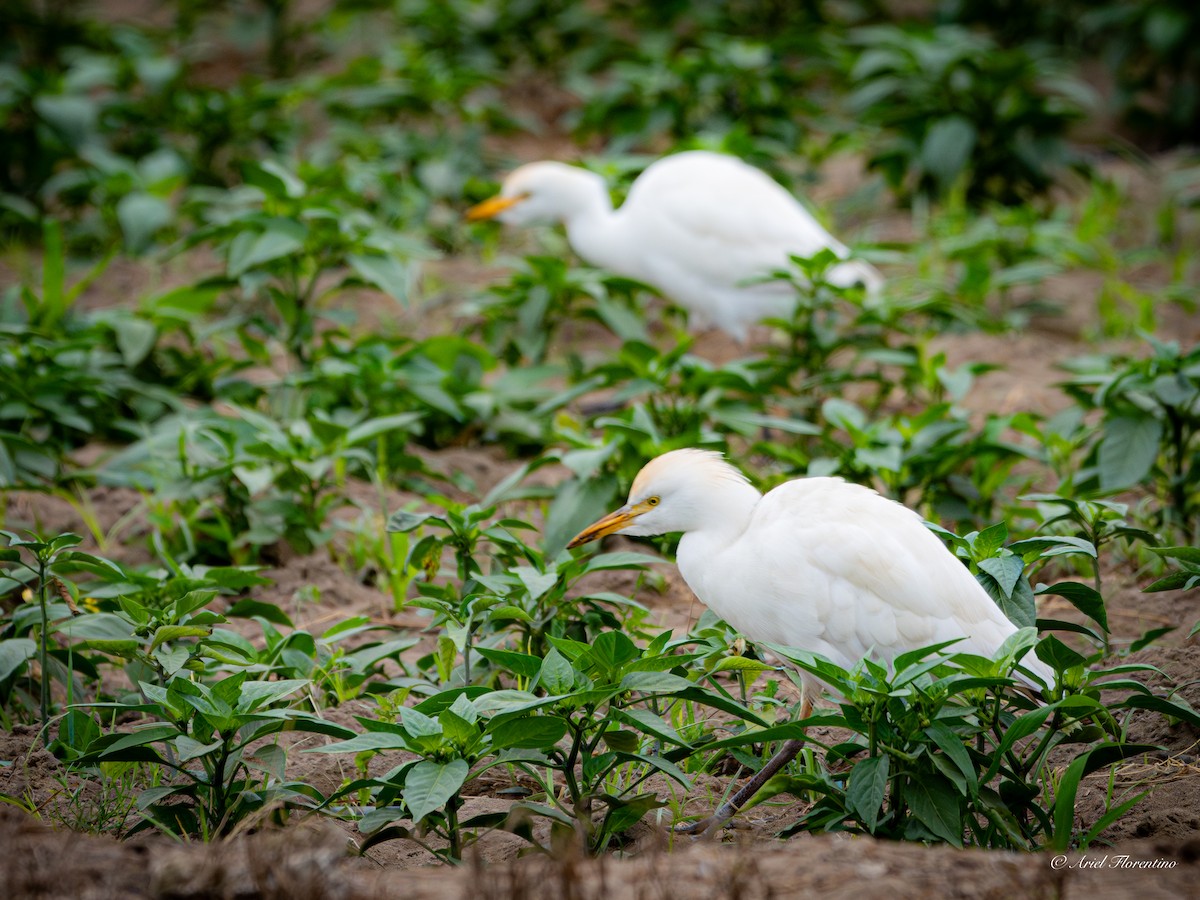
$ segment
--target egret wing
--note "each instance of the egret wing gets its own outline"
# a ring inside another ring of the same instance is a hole
[[[917,514],[863,487],[828,478],[809,478],[786,483],[765,495],[744,535],[730,550],[744,558],[754,596],[725,618],[741,630],[756,634],[778,634],[784,643],[823,653],[845,667],[867,654],[886,660],[918,647],[959,638],[964,651],[991,656],[1016,628],[963,565],[922,522]]]

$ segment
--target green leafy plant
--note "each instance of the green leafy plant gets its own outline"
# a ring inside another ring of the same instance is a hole
[[[362,848],[393,838],[422,839],[427,833],[439,834],[449,845],[438,854],[455,860],[475,834],[465,829],[502,826],[530,839],[529,816],[546,817],[557,834],[581,835],[589,852],[601,852],[649,811],[666,804],[641,788],[649,777],[660,773],[686,787],[691,780],[675,763],[694,751],[658,710],[688,701],[761,724],[762,720],[721,693],[698,686],[685,675],[685,665],[693,657],[663,633],[641,650],[620,632],[605,631],[589,644],[551,636],[551,650],[543,657],[512,650],[480,648],[479,653],[526,685],[521,689],[457,688],[443,691],[415,707],[402,709],[398,725],[360,718],[368,732],[349,741],[321,748],[319,752],[354,752],[405,749],[421,758],[401,765],[382,778],[355,781],[343,793],[370,787],[376,806],[359,824],[370,836]],[[519,769],[538,786],[532,797],[515,803],[510,811],[459,822],[460,791],[468,779],[501,765]],[[402,818],[412,821],[414,829],[392,824]]]
[[[286,780],[286,749],[279,743],[260,742],[285,730],[327,735],[344,739],[354,732],[309,713],[278,703],[307,685],[307,680],[253,681],[241,672],[227,676],[212,686],[177,675],[164,686],[143,683],[138,686],[146,700],[125,703],[87,704],[90,708],[127,710],[151,717],[128,732],[116,731],[99,735],[86,746],[75,765],[88,766],[114,762],[150,763],[172,772],[171,782],[145,790],[138,796],[138,811],[143,820],[132,829],[133,833],[152,826],[171,834],[209,839],[229,834],[237,825],[253,815],[285,814],[289,809],[317,809],[326,799],[310,784]]]
[[[366,420],[345,409],[330,414],[318,409],[310,416],[284,423],[250,409],[232,407],[235,415],[197,414],[166,419],[149,436],[109,460],[102,471],[108,481],[155,491],[152,518],[159,529],[157,539],[170,557],[217,564],[242,561],[247,546],[264,546],[282,540],[306,554],[332,538],[331,512],[350,501],[336,490],[352,474],[369,477],[376,471],[377,458],[369,449],[374,442],[386,443],[390,433],[405,434],[420,418],[413,412]]]
[[[575,327],[573,322],[597,320],[623,340],[646,339],[645,328],[634,306],[636,284],[589,268],[571,265],[559,256],[526,256],[507,281],[493,286],[474,305],[482,317],[479,328],[489,346],[510,366],[525,361],[538,364],[544,361],[550,344],[561,344]]]
[[[1071,366],[1075,374],[1064,388],[1085,407],[1104,411],[1101,433],[1088,458],[1092,481],[1102,493],[1149,483],[1164,501],[1163,527],[1178,530],[1184,537],[1197,535],[1200,524],[1200,346],[1183,351],[1178,344],[1150,339],[1153,355],[1140,359],[1083,359]]]
[[[853,111],[890,133],[870,162],[882,171],[892,187],[903,194],[924,193],[939,195],[948,193],[961,178],[968,198],[1014,200],[1046,191],[1060,168],[1072,161],[1064,135],[1069,124],[1082,117],[1093,101],[1084,85],[1066,74],[1062,65],[1026,48],[999,48],[989,37],[946,24],[929,30],[905,30],[895,26],[867,26],[852,31],[851,42],[861,49],[848,76],[855,87],[848,101]]]
[[[949,542],[956,555],[967,561],[977,578],[1011,622],[1022,628],[1034,627],[1066,631],[1082,635],[1089,639],[1097,650],[1088,661],[1097,662],[1109,651],[1109,627],[1106,607],[1099,588],[1072,581],[1059,581],[1052,584],[1034,584],[1034,578],[1049,566],[1069,557],[1084,557],[1095,567],[1098,557],[1097,547],[1083,537],[1052,534],[1039,534],[1006,544],[1009,534],[1006,523],[998,523],[982,530],[959,536],[936,527],[932,529]],[[1098,631],[1082,624],[1037,618],[1036,596],[1049,594],[1063,597],[1098,627]],[[1070,651],[1081,663],[1085,658]]]
[[[1176,560],[1181,568],[1157,580],[1145,589],[1149,592],[1169,590],[1187,590],[1200,584],[1200,549],[1192,547],[1155,547],[1152,551],[1165,558]],[[1193,629],[1190,636],[1197,632]]]
[[[119,573],[120,569],[106,559],[74,549],[83,540],[77,535],[65,533],[48,540],[24,539],[10,532],[0,531],[9,546],[0,549],[0,558],[5,574],[0,577],[0,592],[27,591],[31,605],[26,612],[14,616],[4,629],[6,633],[0,643],[0,686],[8,683],[11,688],[23,673],[28,674],[29,661],[37,659],[37,687],[39,719],[43,733],[49,724],[52,701],[52,679],[56,678],[65,685],[69,703],[74,685],[72,670],[75,660],[69,648],[52,647],[51,624],[70,616],[78,609],[66,573],[79,569],[110,569]]]
[[[515,452],[526,452],[544,445],[549,428],[548,417],[574,397],[557,389],[556,382],[564,376],[560,366],[544,365],[508,368],[477,342],[458,335],[444,334],[421,340],[367,336],[353,341],[327,340],[321,347],[309,370],[289,377],[288,383],[303,390],[305,405],[312,410],[345,407],[367,410],[373,418],[407,413],[415,415],[414,436],[422,445],[436,448],[484,442],[500,442]],[[387,453],[388,467],[394,471],[419,469],[419,462],[395,446]]]
[[[394,768],[380,779],[359,779],[342,789],[342,793],[369,791],[374,804],[359,820],[359,829],[368,836],[360,848],[363,852],[381,841],[403,838],[424,842],[430,833],[442,839],[446,848],[426,847],[439,856],[450,861],[461,860],[463,850],[477,838],[475,828],[496,826],[498,817],[486,815],[460,821],[458,812],[462,805],[460,792],[468,778],[521,757],[523,748],[540,746],[543,741],[554,742],[562,736],[561,726],[536,715],[527,716],[506,728],[493,728],[474,703],[475,690],[454,689],[437,694],[414,707],[402,707],[398,724],[359,716],[359,722],[368,729],[364,734],[311,751],[326,753],[356,752],[372,755],[382,750],[401,749],[417,754],[418,758]],[[404,819],[411,820],[412,829],[393,823]]]
[[[334,706],[358,697],[367,690],[383,693],[389,684],[384,664],[389,662],[407,671],[400,654],[418,644],[418,639],[410,636],[394,637],[392,629],[372,623],[367,616],[348,617],[318,634],[296,627],[285,611],[273,604],[246,598],[231,606],[229,615],[252,618],[261,626],[265,646],[259,647],[234,632],[221,632],[225,661],[241,656],[237,663],[253,673],[308,681],[308,696],[316,706]],[[371,631],[386,631],[385,640],[362,640]],[[352,641],[353,648],[341,645]]]
[[[781,147],[794,146],[806,136],[804,121],[816,117],[817,107],[808,97],[813,84],[832,67],[816,41],[809,41],[801,54],[788,55],[775,40],[732,39],[727,35],[702,35],[697,39],[681,41],[678,34],[667,30],[643,34],[631,54],[598,73],[578,74],[568,82],[584,103],[569,119],[578,136],[602,133],[628,144],[644,145],[663,135],[679,139],[702,133],[739,132],[766,139]]]
[[[412,260],[426,253],[420,242],[381,222],[359,206],[346,191],[307,180],[281,163],[267,161],[245,167],[246,184],[238,191],[219,194],[194,194],[194,200],[209,199],[199,209],[206,223],[187,238],[187,245],[213,244],[226,261],[224,287],[237,287],[245,298],[266,297],[283,322],[283,342],[295,359],[304,364],[310,357],[309,347],[314,338],[316,307],[322,297],[355,283],[375,286],[401,302],[408,302],[413,272]],[[328,286],[329,276],[342,275],[333,287]]]
[[[817,802],[790,831],[849,830],[881,836],[979,846],[1031,849],[1040,845],[1065,850],[1075,836],[1074,807],[1080,777],[1151,748],[1109,739],[1077,753],[1051,791],[1050,751],[1056,747],[1093,740],[1117,729],[1095,685],[1061,695],[1041,705],[1006,692],[1017,684],[1011,672],[1036,639],[1033,629],[1024,629],[1007,642],[996,661],[956,654],[946,644],[898,656],[893,672],[868,660],[849,672],[816,655],[772,646],[772,650],[833,687],[842,697],[839,713],[819,717],[819,723],[849,730],[850,737],[828,747],[819,770],[781,778],[775,787],[817,794]],[[1044,641],[1037,652],[1056,669],[1061,683],[1068,660],[1057,656]],[[1149,694],[1139,682],[1130,680],[1121,686]],[[1136,799],[1121,805],[1106,824],[1131,807]]]
[[[425,532],[411,542],[405,566],[417,573],[413,582],[418,594],[409,604],[435,611],[435,623],[445,628],[434,658],[441,681],[450,681],[454,659],[462,655],[461,679],[470,684],[476,677],[474,666],[484,660],[471,656],[478,643],[494,644],[499,639],[514,636],[525,653],[544,654],[552,637],[568,637],[584,640],[606,628],[620,628],[639,607],[624,596],[609,591],[576,592],[575,584],[594,572],[616,569],[642,569],[653,559],[642,554],[615,553],[577,559],[560,551],[552,558],[521,540],[515,533],[533,526],[512,518],[497,518],[495,506],[448,504],[441,514],[398,512],[387,522],[389,531],[405,533]],[[443,573],[443,556],[447,550],[454,556],[454,571]]]
[[[73,310],[81,294],[104,272],[110,258],[104,258],[68,285],[68,256],[59,222],[47,220],[43,227],[44,249],[38,287],[27,282],[12,290],[0,305],[0,390],[6,399],[0,411],[0,486],[48,484],[61,478],[66,452],[93,437],[128,433],[122,426],[132,417],[156,418],[175,405],[174,393],[142,379],[136,369],[153,347],[155,334],[136,321],[128,322],[128,328],[114,329],[99,315],[80,316]]]
[[[1013,430],[1029,427],[1028,417],[992,416],[977,431],[960,408],[948,402],[933,403],[914,415],[890,415],[871,421],[855,403],[831,397],[822,404],[821,412],[826,428],[806,468],[809,474],[841,474],[858,481],[879,480],[885,493],[900,501],[933,509],[938,515],[959,522],[990,516],[995,499],[1016,465],[1034,452],[1008,437]]]

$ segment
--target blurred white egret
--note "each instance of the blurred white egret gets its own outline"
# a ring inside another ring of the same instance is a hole
[[[785,483],[763,495],[716,452],[686,449],[668,452],[650,461],[635,478],[627,503],[582,531],[567,546],[575,547],[613,533],[648,536],[682,531],[676,558],[681,575],[701,601],[747,637],[818,653],[847,670],[866,656],[888,663],[904,652],[959,638],[952,650],[992,657],[1016,628],[967,569],[924,524],[917,513],[862,486],[827,477],[802,478]],[[802,740],[789,741],[754,779],[711,817],[695,826],[696,831],[726,820],[802,747]],[[806,718],[824,685],[804,672],[801,716]],[[1049,669],[1029,653],[1020,665],[1049,685],[1054,678]]]
[[[571,247],[588,263],[649,284],[690,313],[690,324],[697,329],[714,325],[744,343],[749,325],[769,317],[787,317],[795,302],[795,288],[784,282],[754,282],[790,265],[790,255],[809,257],[828,247],[840,258],[848,257],[848,249],[827,232],[795,198],[761,171],[733,157],[705,151],[691,151],[668,156],[653,163],[635,180],[623,205],[614,211],[604,178],[586,170],[550,160],[520,166],[506,178],[498,195],[468,210],[468,220],[494,219],[513,225],[564,223]],[[882,285],[882,275],[870,265],[858,260],[835,264],[824,276],[830,283],[842,287],[860,283],[874,292]]]

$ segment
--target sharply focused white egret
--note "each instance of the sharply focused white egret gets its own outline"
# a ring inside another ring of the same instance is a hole
[[[749,326],[765,318],[788,316],[795,301],[795,288],[781,281],[752,283],[788,266],[790,255],[809,257],[828,247],[842,259],[849,255],[846,247],[826,231],[796,199],[763,172],[735,158],[706,151],[688,151],[655,161],[635,180],[623,205],[614,211],[604,178],[587,170],[557,162],[535,162],[516,169],[505,180],[498,195],[468,210],[469,220],[495,219],[513,225],[564,223],[571,247],[589,264],[647,283],[690,312],[689,324],[698,329],[714,325],[744,343]],[[837,287],[861,283],[872,292],[882,285],[881,273],[862,261],[849,261],[834,266],[824,277]]]
[[[959,638],[952,650],[993,657],[1004,641],[1017,630],[968,570],[923,523],[917,513],[862,486],[823,476],[791,480],[763,495],[717,452],[691,449],[667,452],[646,464],[634,480],[627,503],[583,530],[567,546],[575,547],[613,533],[648,536],[682,531],[676,558],[681,575],[701,601],[747,637],[819,653],[847,670],[866,656],[888,663],[907,651]],[[794,756],[803,742],[791,740],[754,780],[695,830],[726,820],[775,772]],[[1030,653],[1020,664],[1035,677],[1026,679],[1036,690],[1053,682],[1052,672]],[[806,717],[823,685],[805,672],[801,717]]]

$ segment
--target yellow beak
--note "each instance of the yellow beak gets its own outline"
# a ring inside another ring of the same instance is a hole
[[[634,507],[625,506],[606,515],[586,528],[577,535],[567,544],[567,548],[574,548],[599,539],[617,531],[628,525],[645,510]]]
[[[466,220],[472,222],[487,220],[491,219],[525,199],[523,196],[512,196],[508,197],[497,195],[486,200],[468,209],[465,214]]]

